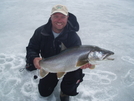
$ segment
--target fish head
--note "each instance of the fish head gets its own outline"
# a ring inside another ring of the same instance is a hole
[[[114,52],[104,49],[100,48],[96,46],[94,46],[94,49],[93,47],[88,56],[88,61],[91,62],[101,61],[106,60],[114,60],[114,58],[110,58],[110,56],[114,54]]]

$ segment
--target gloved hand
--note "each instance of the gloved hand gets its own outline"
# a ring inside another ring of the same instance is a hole
[[[89,63],[86,64],[79,68],[83,69],[90,68],[91,69],[95,68],[95,65],[93,65]]]

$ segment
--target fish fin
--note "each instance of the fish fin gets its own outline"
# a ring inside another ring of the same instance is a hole
[[[66,73],[67,72],[58,72],[57,75],[58,80],[59,79],[63,77]]]
[[[93,65],[88,69],[94,69],[95,67],[95,65]]]
[[[88,61],[78,61],[76,65],[76,67],[79,67],[84,65],[88,63]]]
[[[62,51],[66,49],[67,49],[65,45],[61,42],[61,51]]]
[[[85,53],[87,54],[81,55],[78,59],[78,60],[76,64],[76,67],[79,67],[84,65],[88,63],[89,63],[88,58],[89,53]]]
[[[48,75],[49,72],[45,71],[44,69],[40,69],[39,75],[43,78]]]

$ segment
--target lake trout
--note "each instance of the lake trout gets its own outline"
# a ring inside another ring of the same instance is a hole
[[[80,45],[82,46],[72,47],[74,48],[69,48],[64,50],[60,53],[57,55],[47,58],[41,60],[40,62],[41,70],[40,68],[40,73],[39,73],[41,77],[45,77],[49,72],[52,73],[57,73],[57,78],[61,78],[66,72],[69,72],[74,71],[78,69],[82,66],[88,63],[92,64],[98,61],[102,61],[107,59],[108,60],[113,60],[113,58],[109,58],[109,56],[114,54],[114,52],[104,49],[101,48],[96,46],[86,45]],[[92,69],[96,66],[94,65],[90,68]]]

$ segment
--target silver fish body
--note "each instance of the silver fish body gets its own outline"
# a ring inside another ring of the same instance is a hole
[[[42,68],[43,69],[42,72],[39,74],[42,75],[41,73],[48,73],[48,72],[55,73],[64,72],[68,72],[76,70],[82,66],[88,63],[91,63],[91,65],[93,61],[101,61],[107,59],[109,56],[115,54],[111,51],[100,48],[96,46],[86,45],[81,45],[83,46],[79,46],[67,49],[63,51],[57,55],[44,59],[43,58],[40,62],[40,65]]]

